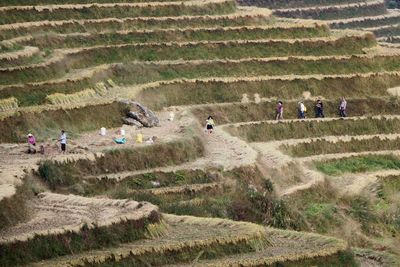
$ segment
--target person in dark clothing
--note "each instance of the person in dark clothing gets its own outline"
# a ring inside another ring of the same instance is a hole
[[[282,101],[278,101],[278,103],[276,111],[276,118],[274,119],[279,120],[283,120],[283,103]]]
[[[315,109],[315,117],[318,118],[322,118],[326,117],[324,115],[324,109],[322,101],[319,99],[317,99]]]

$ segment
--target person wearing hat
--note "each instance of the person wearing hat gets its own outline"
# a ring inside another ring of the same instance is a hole
[[[36,153],[36,140],[34,136],[32,135],[34,134],[29,133],[27,137],[28,139],[28,144],[29,148],[28,149],[28,153]]]

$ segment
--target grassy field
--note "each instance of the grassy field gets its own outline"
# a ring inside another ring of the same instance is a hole
[[[294,145],[284,145],[281,147],[283,151],[294,157],[304,157],[323,154],[340,153],[350,153],[370,151],[389,150],[393,150],[400,149],[400,138],[392,139],[386,138],[372,137],[374,138],[360,140],[356,139],[352,139],[349,141],[341,141],[341,140],[334,142],[326,140],[317,140],[305,143],[302,143]]]
[[[0,4],[0,92],[0,142],[17,144],[1,144],[0,159],[5,178],[0,183],[0,196],[12,193],[3,183],[17,185],[15,195],[0,202],[0,262],[1,266],[181,266],[358,266],[359,259],[381,265],[396,266],[384,260],[386,253],[397,255],[399,224],[398,219],[398,183],[396,177],[372,177],[367,171],[400,170],[400,160],[389,152],[400,146],[400,138],[383,134],[397,134],[400,130],[399,102],[395,95],[400,82],[400,53],[395,49],[378,46],[374,34],[354,30],[332,31],[322,22],[276,18],[266,9],[238,7],[232,0],[182,1],[124,1],[62,0],[7,0]],[[263,3],[244,0],[242,4],[269,5],[274,8],[295,8],[274,12],[286,16],[330,19],[383,14],[383,3],[337,0],[267,1]],[[96,138],[94,130],[120,128],[128,110],[120,99],[134,99],[159,115],[160,127],[152,129],[129,126],[128,137],[137,134],[161,137],[154,144],[114,145],[110,135]],[[285,102],[284,119],[297,118],[297,102],[303,98],[308,109],[307,120],[273,122],[277,100]],[[45,143],[48,156],[24,154],[27,132],[34,133],[39,144]],[[386,156],[356,156],[344,159],[326,160],[323,154],[390,150]],[[53,145],[61,129],[67,130],[71,152],[63,155],[46,147]],[[326,120],[311,120],[315,98],[323,98]],[[348,119],[338,119],[338,102],[343,95],[348,101]],[[217,126],[212,134],[203,133],[204,117],[213,115]],[[17,172],[23,166],[30,170],[20,186]],[[294,158],[318,155],[315,160]],[[174,120],[166,120],[172,111],[176,115]],[[381,135],[382,139],[363,135]],[[342,135],[354,135],[353,140]]]
[[[127,62],[136,60],[143,61],[177,60],[181,59],[188,60],[237,59],[245,58],[283,56],[289,55],[298,56],[313,56],[348,54],[361,54],[363,48],[372,46],[376,43],[374,38],[369,34],[359,36],[348,36],[331,40],[317,40],[310,39],[300,40],[293,43],[285,40],[267,40],[214,42],[175,43],[139,44],[130,44],[111,46],[102,46],[83,49],[64,55],[60,55],[59,57],[39,66],[31,66],[12,69],[5,69],[0,72],[1,84],[8,84],[39,81],[51,77],[55,78],[59,77],[72,69],[84,68],[107,63]]]
[[[44,161],[39,168],[39,172],[54,190],[58,186],[70,186],[80,180],[82,176],[117,172],[124,171],[131,171],[140,170],[179,164],[193,160],[203,155],[204,151],[200,141],[196,136],[192,139],[179,140],[164,144],[160,144],[147,147],[141,147],[133,149],[122,149],[105,151],[103,155],[92,161],[88,159],[82,159],[64,164],[60,164],[49,161]]]
[[[199,120],[203,118],[205,114],[213,114],[214,119],[219,124],[223,124],[245,122],[269,120],[275,119],[276,101],[267,101],[269,102],[253,103],[235,103],[228,105],[208,105],[193,107],[192,112]],[[398,101],[393,98],[388,98],[384,97],[380,98],[374,98],[359,99],[347,99],[348,103],[348,114],[352,116],[367,116],[397,114],[397,109],[399,105]],[[335,99],[333,100],[323,100],[325,117],[339,117],[338,107],[339,99]],[[285,119],[298,119],[298,101],[296,101],[285,102]],[[304,103],[308,109],[306,116],[308,118],[315,118],[315,109],[314,111],[315,102],[307,99]]]
[[[106,6],[97,5],[77,6],[65,6],[51,10],[47,9],[35,9],[33,5],[29,8],[20,8],[16,7],[10,8],[0,9],[0,24],[7,24],[30,21],[30,22],[48,20],[52,20],[77,19],[123,18],[130,17],[157,17],[168,16],[191,15],[202,15],[225,14],[235,12],[236,3],[232,1],[216,1],[198,5],[188,5],[177,2],[173,3],[166,2],[162,4],[147,5],[133,4],[126,4]]]
[[[230,126],[226,128],[230,133],[240,137],[250,142],[263,142],[276,140],[293,139],[320,137],[327,135],[336,136],[349,134],[354,135],[377,134],[382,134],[395,133],[399,132],[400,123],[399,119],[384,119],[364,118],[366,119],[353,120],[353,119],[325,121],[298,121],[290,123],[275,123],[273,124],[264,122],[260,123],[237,126]]]
[[[290,196],[285,200],[290,204],[292,208],[300,213],[306,224],[312,227],[314,231],[321,233],[330,234],[336,233],[348,240],[352,246],[365,247],[373,244],[377,246],[386,246],[387,250],[378,256],[382,265],[394,266],[399,263],[392,257],[391,253],[397,253],[396,240],[399,232],[398,223],[395,218],[398,211],[389,208],[398,206],[398,201],[393,202],[389,201],[385,203],[382,198],[371,195],[343,196],[339,196],[337,191],[330,183],[326,182]],[[374,252],[366,255],[374,255]]]
[[[132,18],[130,17],[122,19],[115,18],[92,20],[82,20],[78,21],[64,20],[56,22],[39,22],[26,25],[21,25],[18,27],[11,27],[0,29],[0,36],[5,40],[30,34],[47,34],[58,33],[62,34],[79,33],[97,33],[100,31],[123,31],[142,30],[147,29],[151,30],[170,29],[197,28],[224,27],[254,26],[265,25],[272,25],[274,20],[261,12],[259,14],[255,13],[245,13],[237,13],[222,15],[200,16],[155,17],[144,17]]]
[[[326,174],[335,176],[345,173],[360,173],[368,171],[390,170],[391,169],[396,170],[400,169],[400,160],[398,157],[391,155],[369,155],[367,156],[359,156],[347,158],[342,159],[316,163],[316,168],[320,171]]]
[[[58,135],[59,129],[68,129],[69,132],[76,135],[82,132],[92,131],[100,128],[106,125],[109,127],[117,127],[121,125],[121,117],[124,113],[124,107],[115,102],[115,103],[108,105],[104,105],[84,106],[86,107],[67,109],[49,110],[38,113],[28,112],[22,112],[15,116],[5,118],[1,120],[0,126],[2,134],[0,136],[0,142],[10,142],[8,141],[17,142],[25,141],[26,136],[26,132],[36,132],[38,139],[43,141]],[[101,117],[101,120],[95,119]],[[17,127],[16,125],[21,125]]]
[[[254,94],[259,94],[260,97],[282,99],[303,99],[303,92],[308,92],[313,96],[322,96],[328,99],[338,99],[344,95],[348,97],[366,97],[387,95],[387,89],[396,86],[400,79],[397,74],[384,73],[380,74],[374,74],[364,77],[360,75],[351,76],[318,78],[310,78],[292,77],[287,79],[279,78],[265,78],[261,77],[247,78],[219,79],[179,81],[169,84],[162,84],[153,88],[146,89],[139,94],[139,98],[154,109],[159,110],[166,106],[171,106],[197,104],[233,102],[240,102],[244,94],[248,94],[250,100]]]
[[[364,2],[361,4],[348,4],[333,6],[327,6],[323,8],[315,7],[307,9],[286,9],[278,10],[273,13],[279,16],[286,17],[303,18],[309,18],[321,20],[325,20],[342,19],[358,17],[369,16],[375,16],[380,15],[385,13],[386,7],[384,2],[376,2],[372,3]]]
[[[247,26],[227,28],[217,28],[195,29],[189,28],[177,30],[170,29],[149,31],[127,31],[99,33],[83,34],[79,35],[75,34],[65,35],[49,34],[34,36],[32,40],[22,41],[21,44],[50,49],[63,48],[86,47],[100,45],[125,44],[128,43],[144,43],[167,42],[177,41],[182,42],[207,40],[211,41],[234,40],[279,39],[310,38],[315,37],[326,37],[330,35],[329,29],[325,26],[299,27],[287,28],[289,27],[269,26],[264,27],[260,26]]]
[[[377,57],[372,59],[355,57],[350,59],[334,59],[334,58],[315,60],[307,60],[294,58],[287,60],[278,60],[264,61],[255,59],[251,60],[231,61],[207,61],[190,64],[177,62],[173,64],[156,63],[152,64],[146,63],[128,63],[111,66],[97,76],[104,75],[121,85],[128,86],[138,84],[148,83],[156,81],[166,81],[181,78],[191,79],[224,76],[228,75],[233,76],[245,75],[252,76],[271,75],[275,76],[284,75],[289,75],[294,72],[300,75],[324,74],[328,75],[352,73],[362,73],[386,71],[396,71],[400,69],[398,62],[397,57]],[[90,84],[87,79],[80,82],[66,81],[62,83],[54,85],[26,85],[23,87],[15,88],[15,86],[6,87],[0,90],[0,98],[7,98],[12,96],[18,99],[20,106],[44,104],[43,103],[47,95],[54,93],[74,93],[88,88]],[[29,76],[28,78],[47,79],[47,70]],[[96,76],[91,79],[96,81]],[[50,66],[49,71],[54,70]],[[379,93],[377,89],[375,93]],[[63,73],[62,69],[59,70]]]
[[[238,3],[245,5],[254,5],[262,7],[266,7],[275,9],[278,8],[289,8],[308,7],[328,5],[337,5],[341,4],[356,3],[361,1],[359,0],[311,0],[293,1],[289,1],[269,0],[265,1],[253,0],[243,0]]]

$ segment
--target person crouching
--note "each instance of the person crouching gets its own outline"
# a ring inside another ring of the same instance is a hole
[[[32,135],[34,134],[29,133],[27,137],[28,139],[28,153],[31,154],[35,154],[36,152],[36,140],[34,136]]]

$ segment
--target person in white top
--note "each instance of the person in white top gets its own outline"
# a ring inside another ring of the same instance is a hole
[[[340,117],[343,118],[347,117],[347,102],[343,96],[340,102],[339,109]]]
[[[66,131],[62,130],[61,131],[60,139],[58,140],[61,144],[61,150],[64,154],[66,151],[67,137],[65,132]]]
[[[297,104],[299,104],[298,110],[299,114],[299,119],[305,119],[305,115],[306,111],[307,111],[305,106],[303,102],[301,101]]]

